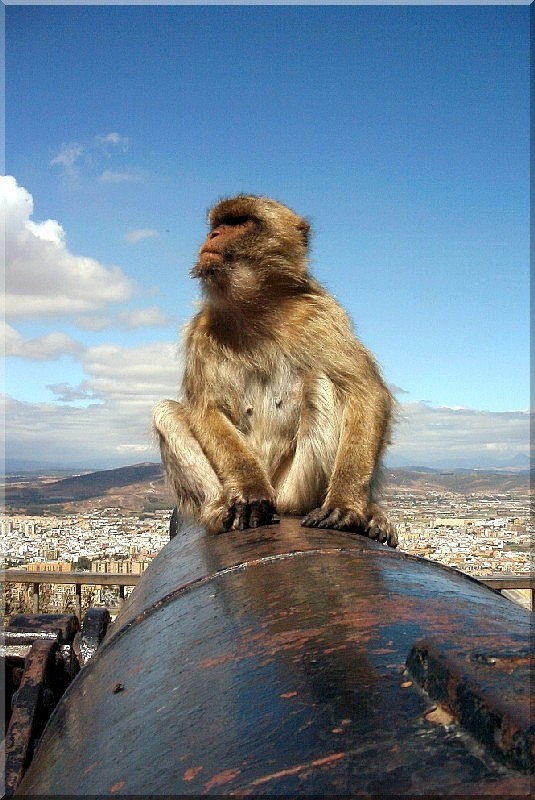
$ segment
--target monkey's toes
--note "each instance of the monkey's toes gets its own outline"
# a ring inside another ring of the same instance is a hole
[[[374,518],[370,521],[367,532],[369,537],[382,543],[386,543],[389,547],[396,548],[398,545],[398,539],[396,527],[383,517],[382,519],[378,520]]]
[[[235,499],[229,506],[226,514],[223,520],[223,526],[224,530],[236,530],[243,531],[249,528],[254,528],[272,523],[275,510],[275,506],[271,501],[266,499],[250,501]]]
[[[363,532],[366,527],[366,519],[356,511],[343,508],[333,507],[335,508],[323,507],[314,510],[307,515],[302,521],[302,525],[308,527],[317,527],[323,529],[331,528],[336,530],[357,531]]]
[[[249,527],[254,528],[264,525],[270,524],[273,520],[273,516],[275,512],[275,506],[270,500],[260,500],[258,501],[252,501],[249,505],[250,512],[249,515]]]
[[[329,508],[316,508],[307,514],[301,521],[301,525],[307,527],[318,527],[322,521],[326,519],[330,515],[331,511]]]

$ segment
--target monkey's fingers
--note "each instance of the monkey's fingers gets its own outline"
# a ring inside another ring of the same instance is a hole
[[[317,527],[323,529],[330,528],[340,530],[356,530],[366,528],[366,520],[359,514],[355,511],[337,507],[322,507],[313,510],[303,519],[301,524],[307,527]]]
[[[367,524],[366,518],[360,513],[358,511],[345,509],[335,509],[338,519],[333,523],[333,527],[338,530],[353,531],[362,533],[366,530]]]
[[[344,522],[348,517],[347,513],[344,513],[344,510],[339,508],[333,508],[328,515],[323,520],[319,522],[317,527],[322,529],[331,528],[342,530],[344,529]]]
[[[248,502],[242,501],[235,502],[235,518],[233,528],[242,531],[250,527],[249,522],[251,508]]]
[[[223,517],[221,521],[222,527],[224,531],[230,530],[234,527],[234,523],[236,514],[236,504],[233,502],[228,505],[226,512]]]
[[[272,502],[266,499],[258,501],[252,501],[250,504],[250,509],[249,524],[252,529],[262,525],[266,525],[271,523],[275,512],[275,508]]]
[[[332,509],[321,507],[313,510],[307,514],[301,522],[301,525],[307,527],[318,527],[320,523],[330,515]]]
[[[397,530],[383,515],[378,519],[374,516],[370,521],[367,532],[369,537],[387,545],[393,548],[396,548],[398,544]]]

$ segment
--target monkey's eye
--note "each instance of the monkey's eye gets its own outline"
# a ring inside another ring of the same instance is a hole
[[[238,226],[246,224],[250,219],[247,215],[243,215],[239,216],[231,216],[225,217],[222,221],[222,223],[231,226]]]

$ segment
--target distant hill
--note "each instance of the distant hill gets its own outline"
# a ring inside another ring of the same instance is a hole
[[[14,484],[10,482],[4,487],[5,507],[24,507],[30,505],[49,505],[79,502],[96,498],[113,498],[116,503],[126,492],[116,491],[128,489],[136,493],[148,491],[166,497],[162,468],[160,464],[150,463],[143,463],[130,466],[75,475],[58,480],[43,475],[30,481],[26,480]]]
[[[530,472],[515,473],[477,470],[436,470],[415,467],[407,469],[396,469],[386,470],[385,477],[385,492],[396,487],[410,488],[416,491],[447,491],[462,494],[470,494],[476,492],[497,493],[515,491],[529,492],[530,486]]]
[[[94,472],[62,479],[53,484],[49,484],[43,487],[46,496],[52,498],[56,497],[64,499],[81,499],[98,496],[113,488],[123,487],[136,483],[160,479],[162,478],[162,469],[159,464],[149,463],[136,465]]]
[[[141,509],[151,507],[172,507],[173,500],[165,484],[161,464],[143,463],[131,466],[74,475],[60,479],[53,475],[29,476],[8,479],[4,487],[6,508],[17,509],[61,506],[72,509],[98,503],[122,508]],[[501,473],[492,471],[466,470],[437,471],[423,466],[407,469],[385,469],[385,496],[397,488],[405,488],[416,492],[454,492],[459,494],[517,492],[529,492],[530,482],[530,473]]]

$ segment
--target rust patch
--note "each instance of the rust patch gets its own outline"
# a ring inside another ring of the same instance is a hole
[[[431,709],[426,713],[425,712],[424,717],[427,721],[435,724],[447,726],[452,724],[456,719],[444,708],[438,706]]]
[[[346,754],[342,752],[333,754],[322,758],[316,759],[310,762],[296,765],[276,772],[268,775],[262,776],[250,782],[248,787],[256,787],[280,778],[297,774],[311,767],[317,767],[326,766],[339,761],[344,758]]]
[[[281,699],[288,699],[297,696],[298,692],[296,691],[289,691],[291,692],[286,692],[279,695]]]
[[[188,782],[192,780],[204,769],[201,765],[197,767],[189,768],[184,772],[183,776],[183,780]]]
[[[342,643],[342,644],[335,646],[323,649],[323,654],[326,655],[343,650],[347,650],[348,648],[348,644],[346,643]]]
[[[208,791],[214,787],[224,785],[232,781],[240,774],[241,770],[237,769],[228,769],[219,773],[214,776],[207,782],[205,786],[205,790]]]
[[[236,658],[235,654],[226,653],[216,657],[208,658],[204,659],[199,662],[199,666],[203,669],[211,668],[219,666],[235,659]]]
[[[407,670],[417,684],[448,714],[458,721],[462,728],[467,730],[493,755],[510,767],[528,772],[534,772],[535,732],[531,724],[528,703],[519,701],[529,676],[522,673],[516,675],[515,679],[496,676],[494,663],[489,663],[488,657],[482,662],[480,653],[476,653],[475,664],[471,654],[445,647],[440,640],[424,639],[414,644],[407,658]],[[434,721],[430,714],[425,714],[426,719]]]
[[[110,789],[110,793],[113,794],[117,792],[125,786],[125,781],[119,781],[113,785]]]
[[[332,754],[328,756],[318,759],[311,762],[311,766],[315,767],[320,766],[324,766],[338,761],[344,758],[346,754],[344,751],[340,753]]]

